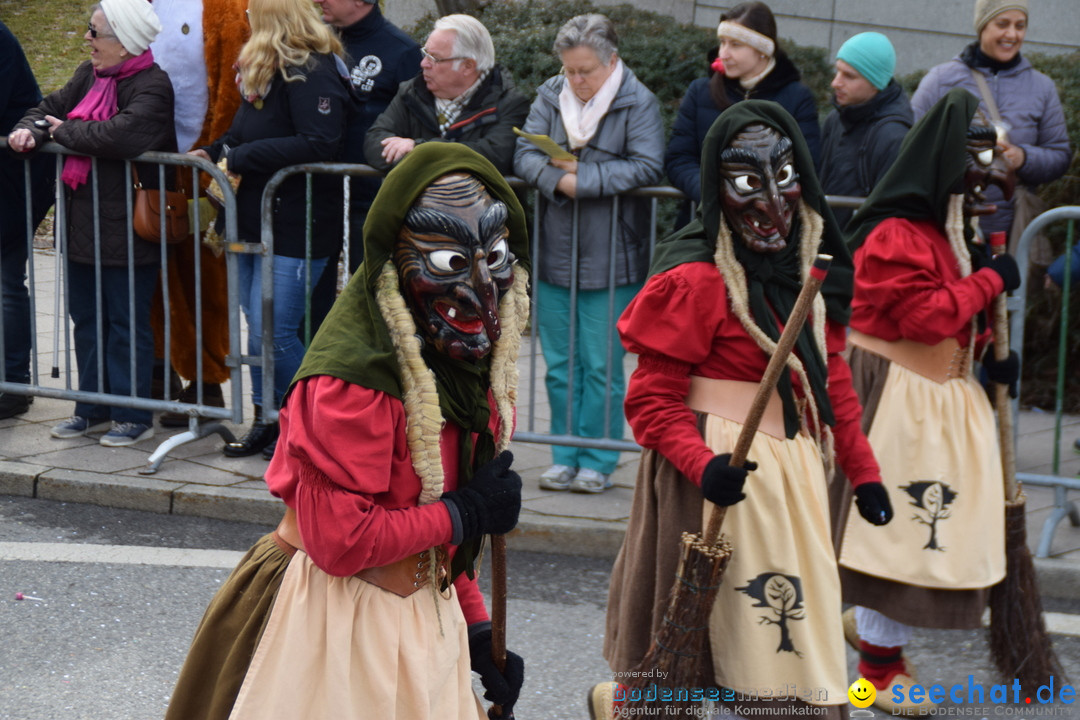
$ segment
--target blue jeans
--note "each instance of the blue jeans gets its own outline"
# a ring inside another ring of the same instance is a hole
[[[131,352],[135,354],[135,396],[149,398],[154,354],[153,332],[150,323],[150,309],[152,297],[157,285],[159,267],[155,264],[134,266],[134,351],[130,329],[128,267],[101,267],[102,339],[99,347],[97,333],[97,289],[94,266],[70,261],[67,265],[69,293],[69,311],[74,324],[74,340],[79,377],[79,389],[83,391],[98,391],[98,370],[99,354],[103,359],[104,392],[116,395],[131,395],[132,379],[130,374]],[[151,425],[153,417],[151,411],[76,402],[75,415],[96,420],[110,419],[116,422],[132,422]]]
[[[276,407],[287,390],[304,357],[305,348],[298,336],[298,329],[304,318],[306,300],[310,293],[305,284],[304,259],[275,255],[273,259],[273,323],[274,381],[275,397],[272,404]],[[248,354],[261,356],[263,331],[262,312],[262,284],[261,279],[263,256],[255,254],[238,255],[240,304],[248,324]],[[263,403],[263,373],[261,367],[251,366],[252,402],[260,407]],[[311,287],[316,284],[327,262],[327,257],[310,260]]]
[[[2,379],[8,382],[28,383],[30,378],[31,332],[30,299],[26,284],[28,249],[25,233],[25,222],[5,224],[3,231],[22,229],[22,233],[12,232],[12,238],[5,231],[0,241],[0,296],[2,300],[3,334],[3,346],[4,350]]]
[[[609,317],[609,293],[607,289],[578,291],[577,297],[574,357],[570,357],[570,326],[572,313],[569,289],[538,281],[538,330],[547,369],[545,379],[551,414],[551,434],[573,434],[580,437],[622,439],[624,425],[623,402],[625,391],[625,381],[622,362],[625,352],[616,332],[616,320],[643,285],[639,283],[614,288],[614,317]],[[608,475],[615,470],[619,455],[617,451],[557,446],[552,447],[554,463],[577,468],[589,468]],[[610,394],[606,389],[608,369],[607,355],[609,338],[612,344]],[[572,398],[568,386],[571,361],[573,365]],[[567,425],[567,405],[571,406],[571,426]],[[609,417],[610,432],[605,433],[605,416]]]

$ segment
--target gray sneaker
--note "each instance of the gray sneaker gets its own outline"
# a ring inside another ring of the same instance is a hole
[[[601,493],[605,490],[613,486],[610,476],[589,468],[580,468],[570,484],[570,490],[574,492],[589,493]]]
[[[129,422],[114,422],[111,429],[100,438],[100,445],[108,447],[123,447],[133,445],[140,441],[153,437],[154,433],[153,427],[145,424]]]
[[[569,489],[577,471],[576,469],[565,465],[555,464],[548,469],[540,476],[539,483],[539,488],[547,490],[564,491]]]
[[[101,432],[109,429],[111,424],[109,420],[95,420],[78,416],[73,416],[60,422],[51,429],[51,437],[65,439],[80,437],[92,432]]]

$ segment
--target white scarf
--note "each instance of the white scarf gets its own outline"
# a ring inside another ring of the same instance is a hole
[[[762,72],[755,76],[747,78],[740,78],[739,82],[742,88],[747,91],[751,90],[775,68],[776,63],[774,58],[770,57],[766,66]]]
[[[624,72],[624,65],[621,59],[617,59],[616,66],[600,88],[588,102],[582,102],[573,92],[569,79],[565,79],[559,98],[560,111],[571,151],[585,146],[597,131],[600,122],[607,112],[621,84]]]

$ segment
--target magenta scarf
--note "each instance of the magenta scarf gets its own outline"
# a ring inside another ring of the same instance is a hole
[[[93,121],[107,120],[117,114],[117,81],[131,76],[152,66],[154,62],[152,53],[149,49],[142,53],[114,66],[100,70],[94,70],[95,82],[89,91],[75,107],[67,114],[67,120],[75,119]],[[86,182],[91,168],[91,161],[88,157],[69,155],[65,161],[62,177],[63,182],[73,190]]]

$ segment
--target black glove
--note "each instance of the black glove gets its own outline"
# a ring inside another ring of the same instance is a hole
[[[882,483],[877,481],[865,483],[854,488],[856,505],[862,517],[871,524],[881,526],[886,524],[893,518],[893,512],[887,491]]]
[[[981,362],[985,374],[984,387],[990,382],[1007,385],[1010,398],[1018,398],[1018,382],[1020,371],[1020,363],[1018,354],[1010,349],[1008,357],[1004,360],[997,360],[994,351],[994,345],[990,344],[986,349]],[[991,388],[987,387],[987,393],[993,396]]]
[[[704,497],[711,502],[717,505],[726,507],[737,503],[746,497],[742,490],[748,473],[757,469],[757,464],[747,459],[741,468],[730,466],[731,453],[726,453],[715,457],[707,464],[702,477],[701,487]]]
[[[500,671],[492,658],[491,641],[492,632],[490,622],[475,623],[469,627],[469,650],[472,670],[480,675],[482,684],[485,689],[483,698],[502,707],[502,717],[507,718],[512,717],[512,709],[519,696],[524,678],[524,663],[522,657],[507,650],[505,669]]]
[[[1017,289],[1021,283],[1021,279],[1018,266],[1013,256],[1007,253],[992,257],[987,266],[1002,278],[1004,285],[1004,291],[1007,292]]]
[[[467,487],[444,493],[441,499],[449,506],[454,527],[454,536],[451,544],[459,544],[465,540],[487,534],[506,534],[516,526],[521,506],[521,495],[522,483],[519,474],[509,469],[514,457],[508,449],[477,470]]]

